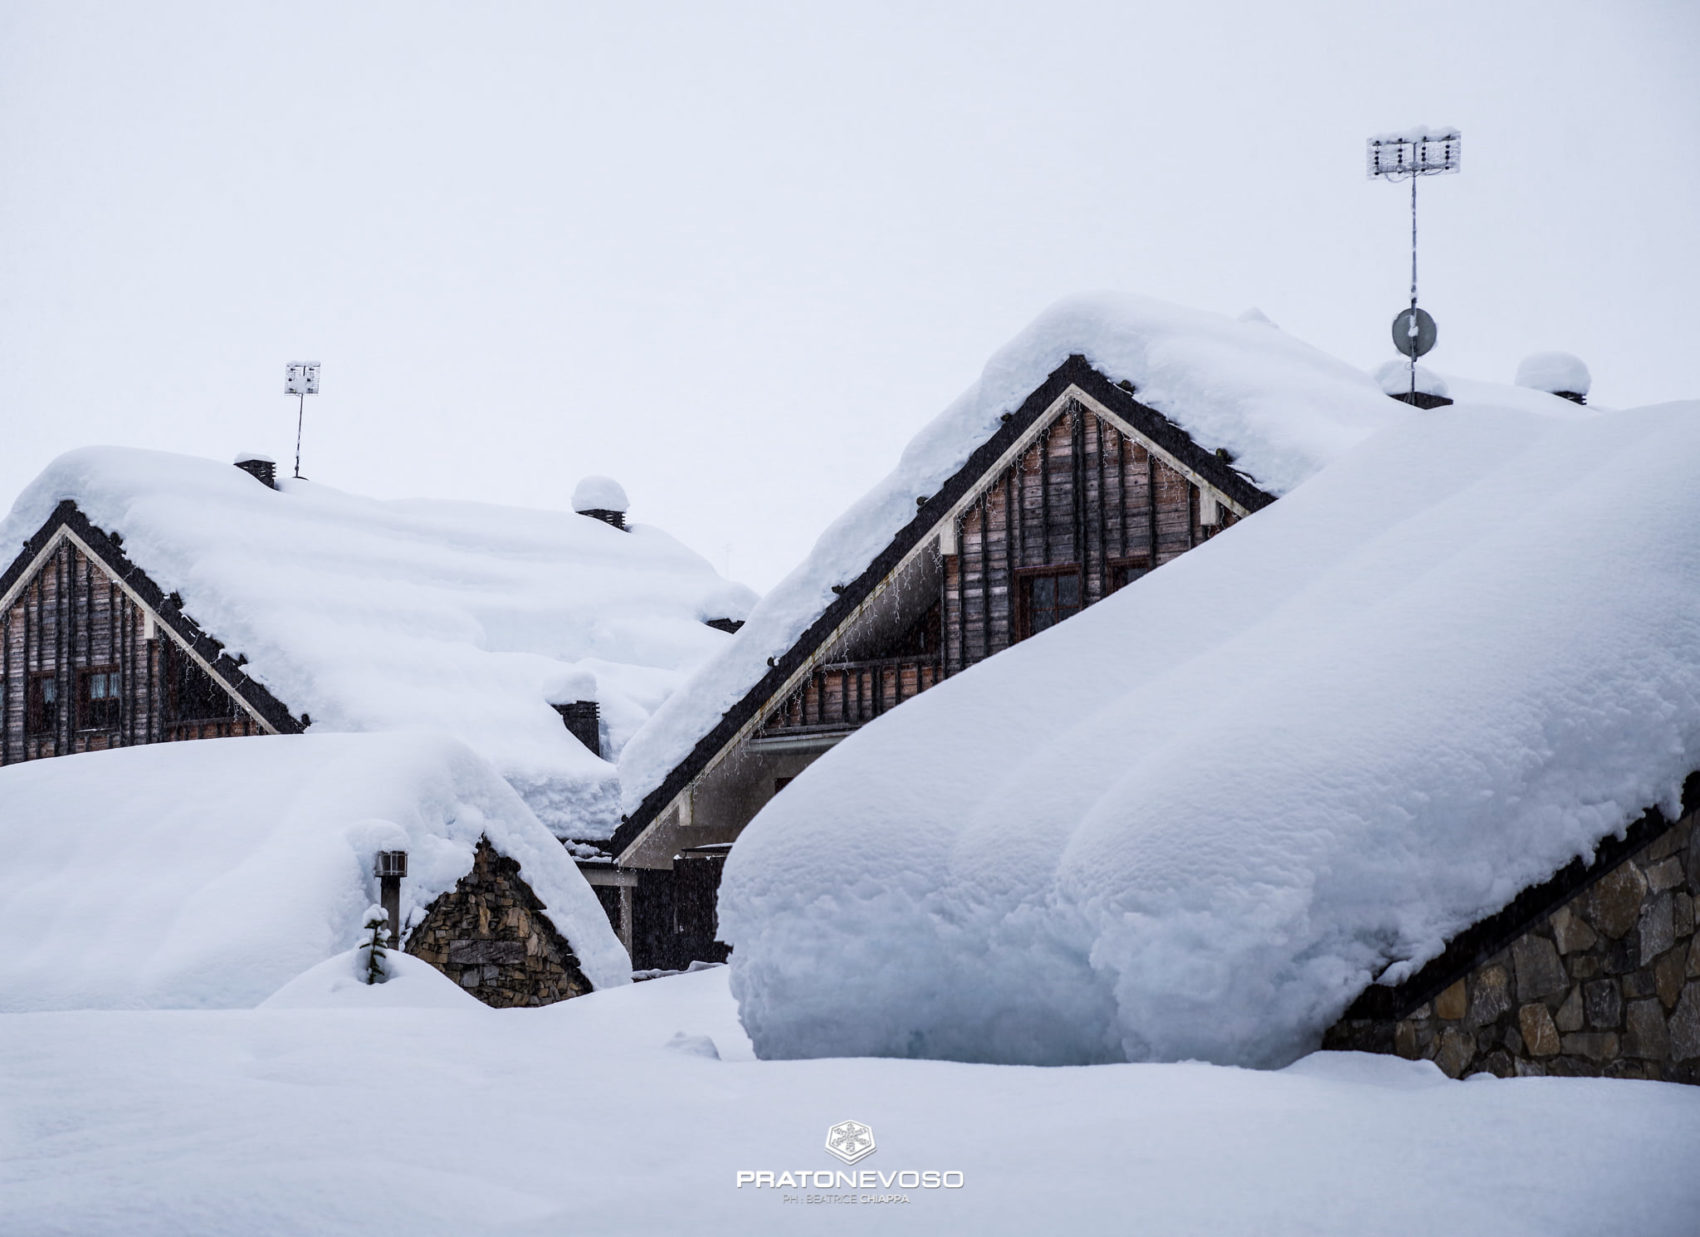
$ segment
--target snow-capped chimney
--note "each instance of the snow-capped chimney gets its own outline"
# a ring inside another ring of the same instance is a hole
[[[1414,383],[1411,363],[1404,360],[1391,360],[1378,367],[1373,376],[1384,392],[1393,398],[1425,410],[1451,405],[1453,401],[1444,380],[1432,371],[1421,365],[1414,366]]]
[[[374,875],[380,880],[380,900],[389,921],[391,947],[399,948],[401,944],[400,881],[408,875],[407,851],[377,851],[374,858]]]
[[[275,460],[265,454],[254,452],[238,452],[234,461],[236,467],[250,474],[269,488],[276,490]]]
[[[563,704],[557,704],[553,706],[561,716],[566,727],[593,755],[601,756],[599,705],[595,700],[581,700]]]
[[[1584,406],[1591,386],[1591,376],[1587,366],[1576,355],[1560,352],[1543,352],[1528,356],[1519,365],[1515,379],[1516,385],[1547,392]]]
[[[621,530],[625,530],[625,516],[629,506],[626,494],[619,483],[608,477],[592,475],[582,479],[575,488],[572,498],[573,511],[603,521]]]

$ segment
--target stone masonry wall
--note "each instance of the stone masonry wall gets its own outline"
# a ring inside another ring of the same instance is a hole
[[[1700,889],[1700,830],[1690,814],[1435,996],[1398,1020],[1343,1020],[1328,1032],[1324,1047],[1396,1052],[1403,1057],[1431,1059],[1454,1078],[1483,1071],[1497,1075],[1594,1075],[1700,1083],[1700,937],[1695,933],[1696,896]]]
[[[521,877],[519,863],[496,852],[487,839],[480,838],[472,870],[450,891],[429,904],[424,917],[405,938],[404,952],[431,963],[484,1003],[497,1007],[545,1005],[591,991],[591,986],[580,970],[569,944],[542,913],[545,907]]]

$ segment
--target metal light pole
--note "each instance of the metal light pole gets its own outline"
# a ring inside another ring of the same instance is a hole
[[[1397,315],[1392,326],[1395,347],[1410,359],[1410,393],[1414,404],[1416,395],[1415,360],[1433,348],[1438,333],[1433,318],[1418,307],[1417,259],[1417,180],[1424,176],[1459,172],[1461,160],[1461,135],[1457,129],[1420,130],[1374,137],[1367,142],[1367,173],[1370,178],[1395,182],[1409,178],[1411,185],[1411,279],[1409,308]]]
[[[298,425],[294,477],[300,479],[301,438],[304,415],[304,399],[306,395],[319,393],[320,362],[299,362],[286,365],[286,394],[298,395]]]

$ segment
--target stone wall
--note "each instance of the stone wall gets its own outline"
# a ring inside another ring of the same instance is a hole
[[[432,964],[484,1003],[497,1007],[545,1005],[591,991],[568,944],[543,913],[545,907],[521,877],[519,863],[496,852],[487,839],[480,838],[472,869],[454,888],[431,903],[421,921],[407,934],[403,950]]]
[[[1696,895],[1700,890],[1700,816],[1688,815],[1595,879],[1431,997],[1395,1018],[1344,1018],[1326,1036],[1324,1047],[1393,1052],[1405,1057],[1432,1059],[1452,1078],[1485,1071],[1496,1075],[1594,1075],[1700,1083],[1700,937],[1695,934]]]

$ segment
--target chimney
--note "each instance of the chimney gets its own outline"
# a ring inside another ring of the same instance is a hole
[[[626,528],[625,516],[629,505],[625,492],[619,483],[608,477],[591,475],[581,479],[575,488],[572,498],[572,507],[575,512],[601,521],[621,530]]]
[[[600,741],[599,706],[595,700],[582,700],[553,706],[561,716],[568,731],[576,738],[594,755],[601,757]]]
[[[271,457],[258,452],[239,452],[236,456],[234,462],[237,468],[249,474],[271,489],[276,489],[275,462]]]
[[[407,874],[407,851],[380,851],[375,854],[374,873],[380,880],[380,901],[389,919],[391,948],[401,948],[400,882]]]
[[[1574,355],[1561,352],[1546,352],[1529,355],[1519,364],[1515,379],[1516,385],[1546,392],[1584,406],[1591,387],[1591,374],[1586,364]]]
[[[1376,369],[1372,376],[1388,396],[1425,410],[1452,405],[1453,401],[1443,378],[1421,365],[1411,366],[1410,362],[1403,360],[1389,360]]]

